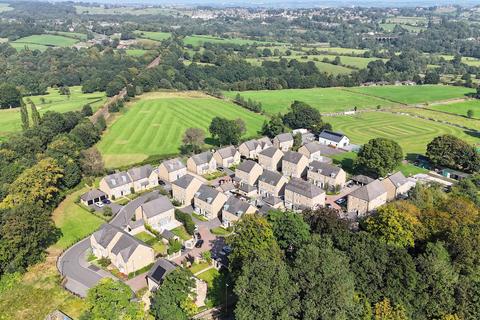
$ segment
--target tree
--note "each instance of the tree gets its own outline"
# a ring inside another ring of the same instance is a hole
[[[185,132],[182,138],[182,142],[184,146],[184,149],[185,153],[191,153],[189,152],[197,153],[200,151],[205,139],[205,133],[202,129],[198,128],[188,128]]]
[[[366,144],[362,146],[359,152],[354,164],[356,171],[375,177],[382,177],[393,171],[398,166],[399,166],[403,158],[402,148],[398,144],[398,143],[392,140],[383,138],[376,138],[371,140]]]
[[[470,108],[467,112],[467,117],[469,118],[473,118],[474,114],[474,111],[471,109]]]
[[[209,129],[210,134],[211,133],[212,137],[217,138],[220,145],[238,144],[241,136],[245,133],[246,127],[244,121],[240,119],[235,120],[231,120],[224,118],[216,117],[212,119]]]
[[[283,123],[292,129],[297,129],[302,128],[310,130],[315,133],[319,133],[324,125],[319,111],[318,110],[303,102],[299,101],[294,101],[290,107],[290,111],[283,116]]]
[[[81,112],[84,117],[88,117],[93,115],[93,111],[91,105],[89,104],[87,104],[83,106]]]
[[[22,102],[20,108],[21,119],[22,123],[22,130],[24,131],[28,129],[29,127],[29,118],[28,111],[26,105]]]
[[[305,223],[301,215],[294,212],[277,210],[273,210],[268,212],[267,219],[270,224],[271,224],[274,235],[280,248],[289,253],[294,253],[305,243],[310,239],[309,224]]]
[[[32,116],[32,120],[33,126],[37,126],[40,125],[41,121],[41,117],[34,103],[30,100],[30,104]]]
[[[105,118],[103,115],[104,114],[100,114],[96,120],[95,125],[95,127],[99,130],[97,131],[103,132],[106,128],[107,126]]]
[[[313,241],[300,249],[294,262],[292,273],[293,273],[293,279],[298,285],[300,289],[299,298],[301,304],[300,313],[302,319],[347,319],[349,313],[353,311],[354,305],[355,290],[353,273],[350,271],[348,259],[342,252],[334,248],[331,241],[314,236]]]
[[[293,136],[293,140],[294,140],[292,149],[295,151],[296,151],[301,147],[302,143],[302,135],[301,133],[297,133]]]
[[[375,304],[375,309],[374,320],[409,320],[404,309],[402,306],[392,306],[389,299],[387,297],[381,301]]]
[[[285,132],[285,127],[283,123],[282,117],[279,113],[278,115],[273,115],[268,122],[266,121],[262,124],[261,134],[265,135],[271,138],[273,138],[277,135],[281,133]]]
[[[183,268],[177,268],[166,276],[161,286],[155,291],[151,300],[151,311],[157,320],[187,320],[189,316],[186,311],[186,304],[190,298],[189,296],[195,285],[195,282],[190,271]]]
[[[0,84],[0,109],[13,108],[15,108],[21,106],[22,100],[21,102],[22,96],[20,92],[14,85],[6,83],[2,83],[4,84]]]
[[[139,303],[131,301],[132,295],[131,289],[125,284],[119,281],[114,280],[110,278],[104,278],[95,286],[88,290],[86,301],[87,311],[82,315],[82,319],[136,319],[143,319],[143,312]]]
[[[101,154],[96,147],[91,147],[91,148],[81,151],[82,158],[81,161],[81,166],[82,170],[85,175],[98,176],[104,172],[104,163]]]
[[[119,78],[115,78],[115,79],[108,83],[105,89],[105,90],[107,97],[112,97],[116,95],[125,87],[125,83],[120,79]]]
[[[238,298],[235,310],[235,318],[240,320],[259,319],[271,320],[282,319],[293,319],[298,311],[299,304],[296,296],[298,288],[294,282],[290,279],[285,262],[278,257],[274,258],[259,255],[244,263],[239,276],[235,282],[234,292]]]
[[[126,87],[127,96],[132,98],[135,97],[136,93],[136,87],[134,85],[130,84],[129,83]]]
[[[434,165],[439,166],[443,166],[468,172],[473,172],[480,171],[480,154],[476,151],[474,147],[470,145],[466,142],[454,136],[446,134],[435,138],[427,145],[427,150],[426,154]]]
[[[83,148],[87,148],[93,146],[100,138],[99,132],[92,122],[87,119],[76,125],[70,133],[74,138],[78,140]]]
[[[424,83],[427,84],[438,84],[440,81],[440,76],[436,70],[428,70],[426,73],[424,80]]]

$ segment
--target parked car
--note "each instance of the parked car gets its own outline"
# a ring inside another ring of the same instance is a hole
[[[227,245],[223,247],[222,250],[223,251],[227,254],[230,254],[232,250],[230,246]]]
[[[101,202],[96,202],[95,205],[100,208],[101,208],[105,205]]]
[[[112,202],[107,198],[106,198],[101,201],[105,204],[109,204]]]
[[[340,198],[335,201],[335,202],[340,205],[345,203],[346,201],[346,199],[344,198]]]
[[[196,242],[195,247],[197,248],[201,248],[204,242],[204,240],[200,239]]]

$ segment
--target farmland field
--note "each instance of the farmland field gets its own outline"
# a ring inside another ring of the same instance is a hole
[[[169,38],[172,35],[168,32],[159,32],[139,31],[135,31],[136,32],[134,33],[140,37],[148,39],[157,41],[161,41]]]
[[[10,42],[9,44],[15,49],[18,51],[26,50],[24,49],[27,48],[30,50],[35,50],[44,51],[48,49],[50,47],[48,46],[39,44],[25,43]]]
[[[296,89],[274,90],[250,91],[238,92],[245,98],[249,98],[261,102],[265,111],[271,114],[281,112],[286,112],[294,100],[299,100],[307,103],[316,108],[322,113],[334,112],[352,110],[356,105],[358,109],[373,108],[379,105],[383,107],[396,105],[395,103],[382,99],[359,94],[339,88],[314,88],[312,89]],[[224,94],[230,98],[234,98],[237,92],[225,92]]]
[[[348,135],[352,142],[358,144],[363,144],[372,138],[381,137],[392,139],[398,142],[403,149],[404,153],[415,153],[424,154],[426,150],[426,145],[435,137],[444,134],[451,134],[470,143],[479,143],[480,139],[468,134],[459,128],[430,121],[401,115],[397,115],[385,112],[369,112],[353,116],[346,116],[326,117],[325,120],[332,124],[334,130]]]
[[[365,87],[347,88],[346,90],[389,100],[395,102],[406,104],[424,103],[445,100],[459,98],[464,98],[466,93],[472,93],[476,90],[470,88],[438,85],[423,85],[421,86],[379,86]]]
[[[315,64],[320,71],[335,75],[342,74],[350,74],[353,70],[343,66],[335,65],[329,63],[325,63],[320,61],[315,61],[311,58],[307,59],[302,59],[301,56],[285,56],[284,58],[288,59],[288,60],[292,59],[296,59],[301,62],[314,61]],[[281,57],[270,57],[268,58],[247,58],[246,61],[253,65],[257,66],[261,65],[263,61],[278,61]],[[335,58],[333,55],[332,60]]]
[[[425,30],[425,28],[416,26],[396,24],[397,23],[384,23],[379,26],[384,30],[388,32],[392,32],[394,29],[396,25],[398,25],[403,28],[411,32],[416,33],[421,32],[419,31]]]
[[[474,111],[474,118],[480,119],[480,100],[469,100],[469,101],[447,104],[439,105],[435,105],[429,106],[430,109],[457,114],[463,116],[467,116],[468,109]]]
[[[82,94],[80,86],[69,87],[71,94],[70,98],[64,95],[60,95],[56,89],[49,88],[47,95],[35,96],[29,97],[35,104],[41,114],[49,110],[59,112],[64,112],[76,110],[80,110],[84,105],[90,103],[94,110],[103,104],[106,99],[105,94],[99,92],[88,94]],[[20,131],[21,129],[20,113],[18,108],[14,109],[8,109],[0,110],[0,139],[10,133]],[[45,98],[45,103],[42,103],[42,98]]]
[[[14,41],[13,43],[28,44],[26,45],[34,44],[41,45],[49,47],[67,47],[74,44],[79,41],[70,37],[66,37],[57,35],[47,34],[43,34],[41,35],[33,35],[21,38]]]
[[[84,41],[85,40],[87,40],[87,35],[83,33],[71,32],[53,31],[49,31],[49,33],[61,36],[72,38]]]
[[[404,112],[415,115],[444,122],[447,122],[458,125],[468,128],[473,129],[480,130],[480,120],[476,119],[470,119],[466,117],[453,114],[449,114],[432,110],[429,110],[425,108],[405,108],[405,107],[398,111]],[[480,108],[476,108],[479,109],[477,113],[480,118]]]
[[[350,48],[334,47],[319,47],[321,48],[317,48],[317,50],[323,53],[323,52],[331,54],[352,54],[357,55],[365,53],[365,52],[369,50],[359,49]]]
[[[282,44],[277,42],[262,41],[258,41],[249,39],[237,38],[222,38],[213,36],[205,35],[194,35],[192,36],[186,36],[183,41],[185,45],[199,46],[206,42],[217,43],[230,43],[240,45],[244,45],[256,43],[261,44]]]
[[[106,132],[99,143],[98,148],[102,152],[107,167],[116,167],[142,161],[150,155],[157,155],[178,153],[184,131],[190,127],[198,127],[204,129],[207,133],[212,117],[219,116],[231,119],[241,118],[246,122],[247,130],[245,137],[254,136],[261,127],[265,118],[261,115],[253,113],[228,102],[206,96],[200,93],[166,93],[158,92],[144,95],[130,107],[126,111]]]

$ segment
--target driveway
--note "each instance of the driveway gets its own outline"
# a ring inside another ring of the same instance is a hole
[[[142,204],[146,202],[153,197],[157,197],[159,195],[158,191],[153,191],[137,198],[131,201],[120,210],[117,214],[109,223],[113,225],[123,229],[133,217],[135,213],[135,209],[139,207]]]
[[[332,208],[334,208],[341,211],[344,211],[344,207],[338,205],[335,201],[341,198],[345,197],[361,186],[357,185],[354,184],[350,187],[346,187],[341,190],[339,194],[335,195],[327,195],[326,198],[326,203],[332,205]],[[345,201],[345,207],[347,203]]]

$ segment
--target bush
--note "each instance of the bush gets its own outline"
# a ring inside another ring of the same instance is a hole
[[[113,211],[112,211],[111,207],[105,207],[103,210],[103,214],[104,216],[108,216],[109,217],[113,215]]]
[[[107,267],[111,264],[111,260],[109,258],[103,257],[102,258],[98,260],[99,265],[105,268],[106,267]]]
[[[195,224],[192,219],[192,218],[189,214],[177,209],[175,211],[175,217],[178,221],[182,222],[187,232],[191,235],[193,235],[195,231]]]
[[[180,206],[181,204],[181,202],[175,199],[172,199],[171,203],[175,206]]]
[[[168,255],[170,255],[177,252],[181,250],[182,246],[181,242],[177,240],[174,240],[170,239],[169,242],[169,246],[167,251]]]

